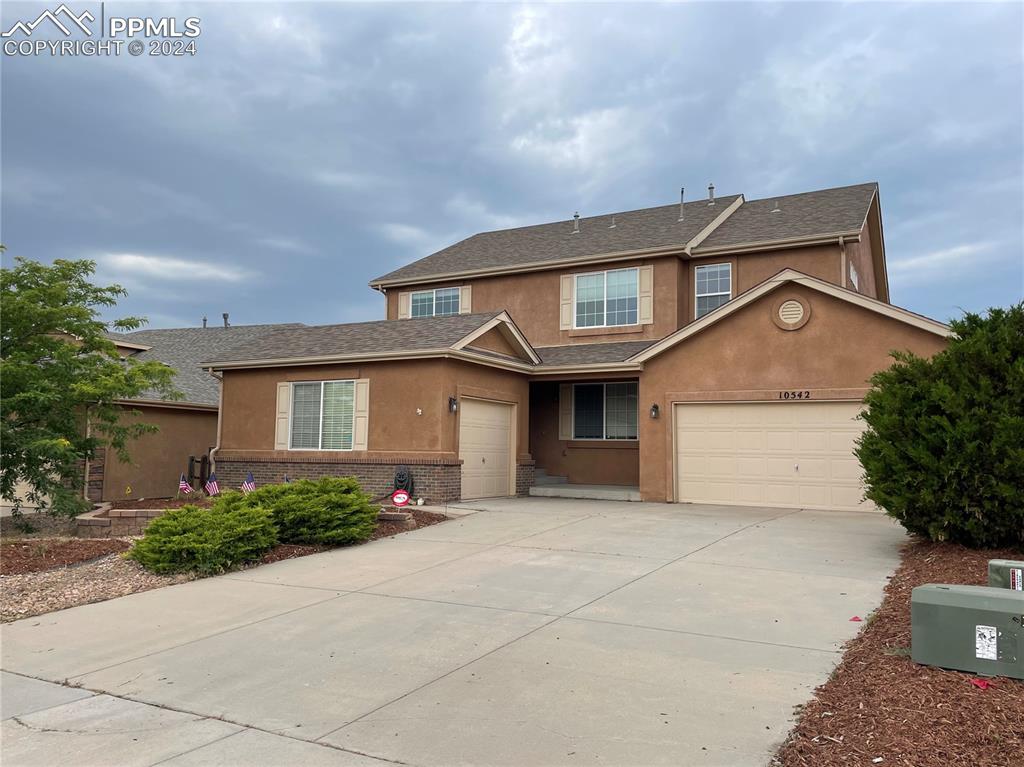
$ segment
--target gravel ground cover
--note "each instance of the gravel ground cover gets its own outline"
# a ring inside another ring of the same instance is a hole
[[[69,566],[63,563],[52,569],[8,575],[0,573],[0,622],[7,622],[192,580],[194,576],[188,574],[158,575],[149,572],[133,561],[124,559],[121,553],[98,552],[101,558]],[[328,547],[278,544],[250,567],[325,551]],[[104,544],[124,550],[131,546],[131,539],[73,539],[61,542],[76,545],[79,550],[84,550],[81,545]],[[404,532],[409,528],[398,522],[378,522],[371,541]],[[447,519],[441,514],[414,509],[410,512],[418,527],[435,524]],[[5,554],[9,546],[37,547],[44,543],[55,543],[34,538],[3,542],[0,552],[0,561],[6,561]]]
[[[0,575],[21,574],[42,571],[89,561],[111,553],[123,551],[129,548],[131,544],[127,541],[119,539],[81,539],[73,538],[33,539],[26,539],[6,541],[0,544]]]
[[[1022,552],[1009,550],[976,551],[957,546],[916,540],[905,545],[902,563],[886,588],[884,602],[849,646],[831,679],[816,690],[815,698],[802,710],[794,730],[776,757],[778,767],[875,767],[1019,767],[1024,764],[1024,681],[999,678],[983,681],[970,674],[917,665],[909,657],[911,643],[910,602],[912,588],[927,583],[987,584],[987,560],[994,558],[1022,559]]]

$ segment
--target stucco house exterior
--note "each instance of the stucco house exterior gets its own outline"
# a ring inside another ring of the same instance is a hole
[[[386,318],[377,322],[279,329],[203,363],[222,378],[222,407],[214,462],[222,482],[237,485],[249,470],[263,483],[289,476],[355,475],[373,492],[387,492],[397,465],[409,466],[419,494],[432,502],[529,493],[587,496],[586,490],[616,490],[630,499],[866,510],[853,444],[863,425],[856,418],[871,375],[890,364],[889,351],[904,348],[926,357],[944,348],[951,331],[941,323],[890,304],[878,187],[871,183],[758,200],[735,195],[657,207],[478,234],[370,282],[386,299]]]
[[[144,498],[164,498],[176,495],[180,475],[189,471],[189,457],[201,460],[216,443],[219,402],[219,382],[199,364],[202,359],[252,341],[271,331],[296,325],[241,325],[152,329],[108,334],[123,358],[132,357],[141,361],[156,360],[174,369],[173,386],[181,395],[181,399],[169,400],[154,392],[117,403],[126,411],[122,418],[125,423],[138,422],[156,425],[160,431],[129,441],[128,448],[130,462],[122,462],[112,450],[101,447],[91,459],[83,462],[86,499],[94,502]],[[194,468],[195,486],[199,486],[197,464]]]

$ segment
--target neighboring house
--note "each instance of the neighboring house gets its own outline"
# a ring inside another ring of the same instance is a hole
[[[877,184],[867,184],[752,201],[737,195],[479,234],[370,282],[386,299],[386,321],[277,330],[244,347],[208,357],[207,365],[224,376],[217,472],[225,484],[237,484],[251,470],[259,482],[331,474],[355,475],[374,493],[387,492],[397,465],[409,465],[419,494],[434,502],[528,493],[593,494],[614,486],[649,501],[682,501],[838,509],[863,509],[860,469],[851,449],[863,425],[856,418],[871,375],[890,364],[889,351],[904,348],[928,357],[946,346],[947,326],[890,304]]]
[[[160,431],[131,441],[128,446],[130,463],[124,463],[109,449],[101,449],[85,466],[88,498],[93,501],[169,497],[177,494],[180,475],[189,472],[189,457],[201,460],[216,443],[220,384],[209,372],[198,364],[201,360],[231,348],[254,342],[271,331],[296,325],[252,325],[245,326],[154,329],[108,334],[121,355],[142,361],[155,360],[171,366],[175,372],[172,385],[183,396],[178,400],[165,400],[154,394],[120,402],[126,411],[122,423],[141,422],[158,426]],[[195,470],[198,488],[198,463]]]

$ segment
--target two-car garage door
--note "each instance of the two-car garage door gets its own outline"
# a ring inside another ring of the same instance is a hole
[[[675,405],[676,495],[678,501],[781,507],[816,508],[834,510],[876,510],[873,504],[862,500],[861,468],[852,449],[865,424],[856,418],[862,406],[854,402],[797,402],[682,404]]]

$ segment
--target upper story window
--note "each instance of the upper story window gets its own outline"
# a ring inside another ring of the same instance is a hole
[[[575,384],[573,391],[573,440],[637,440],[638,420],[638,384],[634,382],[616,383]]]
[[[411,296],[410,313],[411,318],[437,316],[447,316],[460,314],[460,291],[458,287],[413,292]]]
[[[731,297],[731,263],[697,266],[695,272],[696,293],[695,318],[698,319],[729,301]]]
[[[355,381],[351,380],[292,383],[289,448],[294,449],[321,450],[352,450],[354,437]]]
[[[575,327],[580,328],[620,326],[638,324],[638,268],[628,268],[576,275],[575,292]]]

